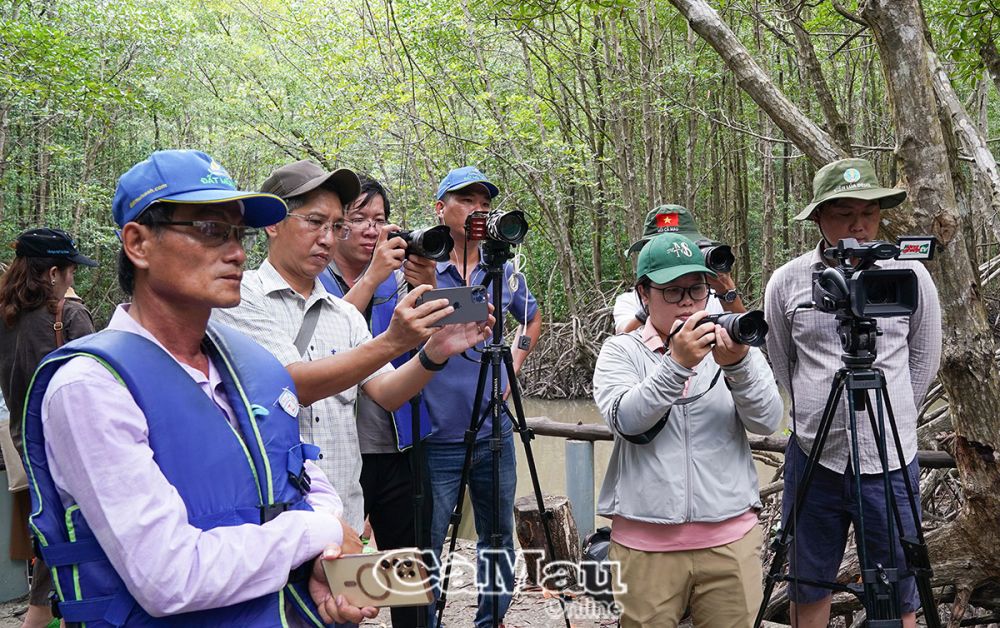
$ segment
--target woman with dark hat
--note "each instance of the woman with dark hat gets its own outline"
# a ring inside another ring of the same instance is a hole
[[[19,453],[23,454],[21,438],[21,420],[26,393],[36,368],[44,356],[65,342],[94,332],[94,325],[90,314],[78,299],[66,299],[66,292],[72,288],[76,266],[97,266],[96,262],[79,253],[72,237],[60,229],[39,228],[26,231],[20,235],[14,245],[16,256],[0,279],[0,388],[10,410],[10,435]],[[34,563],[32,584],[29,596],[29,607],[22,624],[24,628],[46,626],[52,619],[48,598],[51,581],[47,567],[38,558]],[[27,527],[27,519],[31,509],[27,489],[14,492],[14,505],[11,529],[11,559],[18,560],[31,560],[31,545]]]

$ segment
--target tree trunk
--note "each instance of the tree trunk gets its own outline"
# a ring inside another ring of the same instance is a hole
[[[804,9],[802,3],[789,0],[782,0],[783,5],[794,35],[800,64],[804,69],[813,87],[831,135],[843,152],[850,154],[851,148],[848,125],[840,114],[824,75],[808,32],[805,28],[800,12]]]
[[[995,549],[1000,545],[1000,465],[997,452],[1000,447],[1000,377],[997,373],[995,355],[996,346],[987,320],[977,271],[965,245],[966,234],[957,211],[953,183],[927,55],[921,6],[917,0],[870,0],[862,5],[862,17],[871,25],[880,54],[898,139],[898,153],[908,185],[914,227],[937,236],[944,249],[927,265],[935,279],[943,307],[944,359],[939,376],[951,402],[951,416],[956,435],[955,456],[961,479],[965,503],[958,520],[928,536],[936,580],[955,583],[973,589],[987,579],[1000,577],[1000,557]]]
[[[981,46],[979,53],[993,81],[997,91],[1000,95],[1000,54],[994,41],[988,41]]]
[[[538,511],[536,496],[532,494],[520,497],[515,502],[514,509],[516,534],[521,548],[525,550],[534,550],[532,554],[525,553],[525,563],[528,580],[549,589],[561,589],[576,584],[576,570],[546,567],[554,560],[548,556],[547,544],[541,517]],[[552,515],[548,522],[555,552],[555,560],[578,565],[581,557],[581,545],[576,525],[568,498],[563,496],[543,495],[544,506]],[[538,553],[544,551],[544,556]]]
[[[702,0],[670,0],[701,37],[713,47],[733,73],[739,85],[761,108],[765,110],[778,127],[790,138],[817,164],[824,164],[848,156],[844,149],[838,146],[831,136],[821,129],[800,111],[781,91],[776,88],[770,78],[753,59],[732,31],[724,24],[715,10]]]

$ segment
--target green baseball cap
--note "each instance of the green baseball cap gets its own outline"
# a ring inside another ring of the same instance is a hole
[[[660,233],[678,233],[694,240],[702,240],[706,238],[698,232],[696,223],[691,213],[682,206],[674,204],[666,204],[658,206],[647,213],[644,223],[643,238],[633,243],[624,253],[628,255],[637,252],[651,239]]]
[[[823,166],[816,174],[813,181],[813,199],[802,212],[795,216],[795,220],[805,220],[813,217],[815,209],[824,202],[832,199],[845,198],[868,200],[878,200],[881,208],[885,209],[897,206],[906,198],[906,191],[898,188],[885,188],[880,185],[870,162],[863,159],[850,158],[836,161]]]
[[[638,257],[637,276],[640,281],[645,276],[658,285],[666,284],[681,276],[692,273],[703,273],[715,277],[716,273],[706,267],[704,257],[698,246],[689,238],[677,233],[667,233],[653,236],[642,249]]]

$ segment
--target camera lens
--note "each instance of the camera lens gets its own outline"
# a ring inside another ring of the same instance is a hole
[[[529,227],[522,211],[516,210],[505,212],[495,210],[490,212],[487,219],[487,233],[490,239],[519,245],[526,237]]]
[[[474,302],[478,303],[482,303],[487,301],[487,295],[485,289],[481,289],[473,292],[472,297]]]

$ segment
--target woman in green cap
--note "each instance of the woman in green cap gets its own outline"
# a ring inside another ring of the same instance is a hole
[[[761,598],[761,577],[758,480],[745,433],[771,434],[782,419],[782,404],[774,378],[760,351],[735,342],[721,326],[704,321],[710,290],[707,280],[712,274],[696,244],[680,234],[664,233],[651,240],[639,255],[637,292],[649,315],[644,328],[609,338],[603,346],[594,373],[594,398],[616,439],[599,499],[598,513],[612,519],[610,559],[620,585],[614,593],[621,610],[621,626],[676,626],[689,606],[696,626],[751,626]]]

